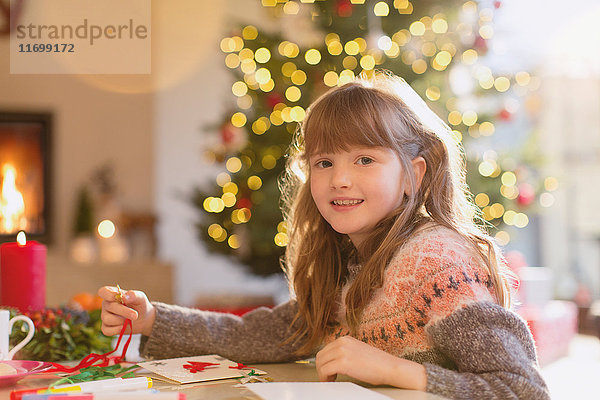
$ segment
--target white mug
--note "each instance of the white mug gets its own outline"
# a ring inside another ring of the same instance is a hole
[[[22,315],[16,316],[11,319],[9,310],[0,310],[0,360],[12,360],[14,354],[26,345],[33,337],[35,329],[34,325],[31,319]],[[14,323],[19,320],[23,321],[29,326],[27,337],[18,344],[9,350],[9,338]]]

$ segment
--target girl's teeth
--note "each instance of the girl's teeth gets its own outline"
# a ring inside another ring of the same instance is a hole
[[[345,206],[350,205],[354,205],[358,204],[362,202],[362,200],[336,200],[332,202],[336,205],[343,205]]]

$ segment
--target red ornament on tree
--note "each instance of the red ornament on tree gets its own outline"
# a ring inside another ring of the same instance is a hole
[[[237,204],[238,208],[246,208],[251,209],[252,207],[252,203],[250,199],[246,197],[245,197],[238,199]]]
[[[267,95],[267,99],[266,100],[268,105],[272,110],[277,104],[285,102],[285,100],[282,95],[276,92],[272,92]]]
[[[477,36],[475,40],[473,48],[474,47],[479,53],[483,53],[487,52],[488,48],[486,39],[482,38],[481,36]]]
[[[497,10],[498,9],[502,6],[502,2],[500,1],[496,1],[494,2],[494,6]]]
[[[517,203],[523,207],[527,207],[531,205],[535,199],[535,191],[532,185],[528,183],[523,183],[518,186],[519,194],[517,198]]]
[[[353,10],[353,6],[350,1],[351,0],[338,0],[336,6],[337,10],[337,14],[341,17],[350,17],[352,14]]]
[[[236,135],[234,130],[236,129],[231,123],[227,123],[222,126],[221,131],[221,137],[223,144],[227,145],[233,141],[235,139]]]
[[[222,153],[230,153],[235,152],[242,148],[246,144],[247,138],[247,134],[246,130],[242,128],[236,127],[229,122],[225,122],[221,127],[219,132],[221,141],[213,152],[220,156],[225,155]]]
[[[498,118],[499,118],[504,121],[508,121],[511,120],[512,116],[512,113],[505,108],[503,108],[498,114]]]

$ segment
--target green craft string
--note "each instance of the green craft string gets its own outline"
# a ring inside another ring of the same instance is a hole
[[[108,379],[112,379],[118,377],[127,378],[136,377],[132,369],[139,368],[139,366],[135,365],[124,368],[119,363],[111,366],[105,367],[91,366],[93,367],[82,368],[79,373],[71,376],[62,378],[48,386],[52,387],[63,384],[74,384],[84,382]]]

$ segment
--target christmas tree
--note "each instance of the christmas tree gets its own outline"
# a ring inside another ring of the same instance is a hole
[[[94,230],[93,210],[93,206],[90,194],[87,188],[85,186],[80,189],[78,196],[74,230],[75,236],[83,234],[92,234]]]
[[[232,36],[224,38],[221,43],[226,65],[236,77],[231,89],[236,103],[213,129],[216,144],[206,153],[213,162],[224,164],[226,170],[217,176],[215,186],[208,191],[197,189],[192,199],[202,215],[197,232],[210,249],[236,257],[258,274],[280,272],[279,261],[287,243],[286,227],[279,208],[278,180],[284,168],[286,152],[292,137],[311,102],[331,87],[348,82],[361,73],[369,75],[378,69],[388,70],[404,78],[453,129],[456,139],[463,142],[467,150],[468,182],[485,219],[496,228],[506,225],[527,226],[527,216],[524,212],[541,193],[534,167],[537,162],[527,150],[517,157],[512,149],[495,152],[492,140],[498,125],[510,124],[518,107],[535,87],[535,80],[527,72],[498,76],[484,63],[488,40],[493,36],[493,15],[500,2],[402,0],[386,1],[342,0],[309,1],[261,0],[276,18],[286,18],[292,25],[309,27],[294,40],[282,32],[278,34],[267,33],[251,25],[239,27]],[[496,238],[504,245],[511,239],[505,231],[496,231]],[[554,190],[556,182],[546,179],[546,190]]]

